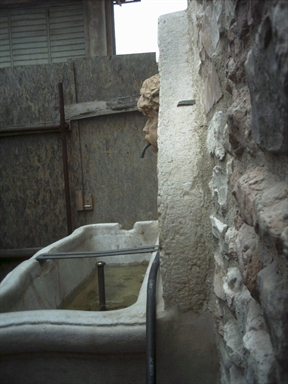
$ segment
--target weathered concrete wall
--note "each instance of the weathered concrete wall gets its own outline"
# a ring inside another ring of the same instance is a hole
[[[92,118],[73,123],[67,139],[73,229],[85,224],[104,222],[119,222],[129,229],[135,221],[157,219],[157,187],[156,160],[148,150],[145,159],[139,159],[143,143],[143,128],[145,124],[145,117],[139,112],[125,113]],[[0,249],[41,247],[67,235],[61,140],[59,133],[0,138],[0,183],[1,187],[0,206]],[[0,74],[0,102],[1,129],[11,125],[59,122],[58,82],[63,82],[65,104],[96,100],[107,100],[118,97],[137,96],[143,81],[157,72],[155,54],[111,56],[82,59],[64,64],[1,69]],[[94,197],[94,211],[76,212],[75,191],[82,188]]]
[[[144,143],[143,129],[146,119],[139,111],[98,117],[78,121],[78,126],[80,137],[79,143],[82,156],[82,181],[85,192],[92,193],[94,200],[94,211],[78,212],[78,217],[85,216],[86,224],[104,222],[119,222],[125,228],[132,228],[135,221],[157,219],[157,183],[156,160],[151,151],[147,151],[144,159],[140,159],[141,150]],[[133,96],[138,96],[143,80],[157,72],[157,67],[154,54],[105,56],[85,60],[75,60],[74,65],[77,94],[77,102],[87,102],[93,100],[109,100],[116,97]]]
[[[105,20],[105,1],[101,0],[99,1],[83,0],[83,12],[85,23],[85,33],[86,53],[86,57],[104,56],[108,54],[107,49],[107,34]]]
[[[0,248],[17,248],[40,247],[67,234],[64,189],[63,169],[61,139],[59,134],[49,133],[50,134],[33,135],[14,137],[5,137],[0,139],[0,183],[1,187],[0,206],[1,215],[0,220],[1,235],[0,240]],[[73,64],[64,64],[18,67],[17,69],[9,68],[0,70],[1,95],[0,110],[0,126],[4,129],[8,126],[25,125],[51,122],[57,124],[59,120],[59,106],[58,83],[63,81],[65,103],[75,103],[75,93]]]

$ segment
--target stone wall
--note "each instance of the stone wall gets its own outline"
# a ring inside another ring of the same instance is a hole
[[[288,270],[287,266],[288,246],[287,151],[288,119],[287,63],[288,47],[288,1],[234,0],[189,0],[187,12],[171,15],[171,19],[184,18],[178,23],[179,33],[172,29],[167,16],[159,20],[160,58],[159,62],[160,78],[159,148],[158,161],[159,194],[158,201],[162,256],[161,267],[163,282],[163,293],[166,307],[177,306],[181,311],[189,310],[193,313],[213,309],[218,346],[222,384],[249,383],[288,383]],[[195,99],[196,104],[182,109],[176,105],[182,99]],[[206,225],[209,217],[210,228]]]
[[[222,383],[287,383],[288,324],[287,247],[288,236],[287,161],[288,140],[287,105],[288,3],[284,1],[226,1],[213,1],[190,2],[188,10],[191,20],[196,18],[198,29],[198,46],[201,63],[200,72],[203,80],[202,103],[207,116],[207,150],[212,158],[214,166],[210,182],[213,205],[210,216],[213,234],[217,238],[219,246],[214,255],[215,262],[214,289],[216,300],[215,318],[217,326],[221,367]]]

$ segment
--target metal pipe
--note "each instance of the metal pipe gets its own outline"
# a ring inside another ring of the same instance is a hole
[[[29,126],[13,127],[2,129],[0,129],[0,138],[3,137],[26,135],[38,133],[40,134],[47,133],[60,133],[60,126],[59,124],[57,125],[47,125]],[[68,124],[66,124],[66,125],[66,130],[70,129]]]
[[[147,143],[143,148],[141,152],[140,158],[144,158],[145,153],[147,149],[147,148],[151,146],[151,143]]]
[[[106,264],[105,262],[101,261],[100,261],[96,263],[96,265],[98,269],[98,281],[99,299],[99,305],[100,311],[105,311],[106,309],[106,305],[105,288],[105,284],[104,267]]]
[[[126,255],[146,253],[150,253],[154,252],[158,250],[158,244],[153,246],[144,246],[136,248],[129,248],[117,250],[113,250],[98,252],[69,252],[49,253],[45,253],[41,254],[36,257],[37,260],[58,259],[66,259],[79,258],[100,257]]]
[[[151,267],[148,280],[147,292],[146,313],[146,384],[156,384],[156,284],[157,274],[160,262],[160,250],[158,250]]]
[[[68,159],[67,152],[66,129],[65,116],[64,105],[63,84],[59,82],[58,87],[59,96],[60,118],[60,125],[62,144],[63,166],[64,177],[65,195],[66,210],[67,228],[68,235],[72,233],[72,221],[71,212],[70,193],[69,180]]]
[[[10,259],[8,260],[17,259],[24,259],[24,260],[28,259],[34,255],[37,252],[41,250],[41,248],[23,248],[19,249],[0,249],[0,260],[3,259]]]

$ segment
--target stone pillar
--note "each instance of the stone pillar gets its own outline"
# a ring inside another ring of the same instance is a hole
[[[190,309],[200,312],[206,307],[208,295],[207,276],[209,268],[209,252],[203,233],[208,222],[205,217],[205,191],[203,187],[203,152],[204,154],[202,139],[205,116],[200,101],[198,90],[201,86],[201,80],[198,74],[198,57],[196,36],[190,36],[188,32],[188,20],[187,15],[184,11],[162,16],[159,20],[159,43],[160,103],[158,133],[158,196],[160,235],[162,250],[161,268],[163,281],[163,292],[166,308],[175,305],[182,311]],[[194,105],[176,106],[179,102],[186,100],[196,100]]]
[[[210,175],[209,160],[205,154],[206,120],[203,107],[200,102],[200,92],[202,81],[199,75],[199,54],[197,46],[196,20],[188,21],[186,10],[163,16],[159,19],[158,37],[160,50],[159,63],[160,85],[160,103],[158,127],[158,202],[161,255],[161,273],[163,285],[163,295],[166,312],[159,314],[157,325],[159,341],[159,376],[165,383],[186,382],[218,384],[218,362],[212,314],[208,311],[209,293],[212,276],[211,261],[213,253],[209,247],[213,242],[210,227],[207,199],[211,200],[208,184]],[[170,320],[166,313],[175,313]]]

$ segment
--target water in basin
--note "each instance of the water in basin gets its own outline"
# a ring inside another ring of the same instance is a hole
[[[147,269],[148,262],[144,260],[141,264],[131,265],[111,265],[107,264],[104,269],[105,273],[106,310],[114,310],[128,307],[136,302],[138,297],[139,291],[141,286]],[[85,280],[63,300],[57,309],[83,310],[86,311],[99,311],[98,272],[97,267],[96,266],[89,277]]]

